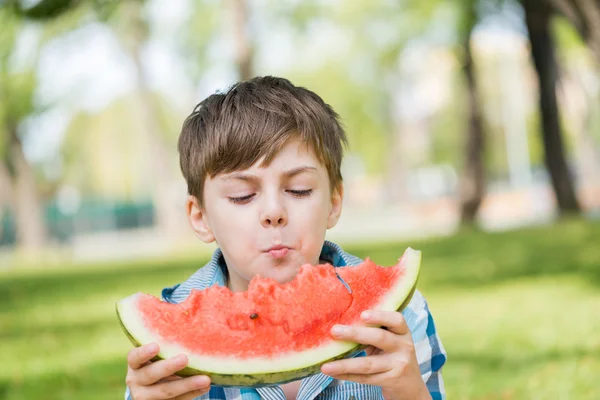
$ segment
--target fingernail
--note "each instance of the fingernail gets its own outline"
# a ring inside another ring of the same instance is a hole
[[[348,328],[342,325],[335,325],[332,329],[332,333],[335,335],[342,335],[348,332]]]
[[[148,347],[147,351],[149,355],[156,353],[158,350],[158,345],[154,344],[152,344]]]
[[[175,362],[179,365],[186,365],[187,363],[187,358],[185,355],[181,354],[177,356],[176,355]]]
[[[368,320],[372,318],[372,313],[369,311],[365,311],[361,313],[361,318],[365,320]]]
[[[194,378],[194,385],[199,388],[204,387],[208,385],[210,381],[207,376],[200,376]]]
[[[321,372],[326,375],[327,375],[331,374],[332,370],[333,370],[330,365],[326,364],[324,364],[321,368]]]

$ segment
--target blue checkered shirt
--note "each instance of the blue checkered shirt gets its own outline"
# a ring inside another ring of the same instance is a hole
[[[410,329],[415,346],[417,359],[419,363],[421,375],[433,399],[438,400],[446,398],[441,370],[446,361],[446,352],[436,331],[433,319],[426,301],[418,289],[409,304],[402,313]],[[349,399],[382,399],[381,387],[353,382],[336,380],[326,375],[319,373],[302,379],[297,398],[299,400],[326,399],[336,400]],[[226,268],[221,251],[217,249],[209,262],[181,284],[163,289],[162,294],[163,300],[172,303],[178,303],[186,299],[192,289],[204,289],[214,285],[225,286]],[[277,386],[256,388],[219,387],[213,385],[208,393],[194,400],[258,400],[262,399],[273,400],[285,400],[284,392]],[[335,243],[325,241],[320,258],[329,262],[336,267],[360,264],[363,260],[345,252]],[[124,399],[131,400],[128,387]],[[363,351],[356,356],[366,356]]]

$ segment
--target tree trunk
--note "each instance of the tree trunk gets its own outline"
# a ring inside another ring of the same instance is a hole
[[[159,111],[152,93],[144,79],[140,79],[138,83],[138,103],[145,133],[146,133],[151,154],[151,166],[155,179],[153,189],[153,196],[155,225],[159,231],[169,234],[177,232],[179,228],[180,216],[183,215],[183,211],[179,214],[177,206],[173,200],[174,196],[172,185],[171,186],[173,176],[169,160],[169,153],[163,140],[160,133],[160,125],[157,120]],[[142,67],[138,53],[135,58],[136,69],[138,75],[142,75]]]
[[[6,234],[3,230],[3,225],[2,223],[5,212],[14,209],[14,202],[13,197],[14,195],[12,185],[12,181],[7,167],[3,160],[0,160],[0,240]]]
[[[13,186],[11,176],[9,171],[6,165],[3,160],[0,160],[0,209],[6,208],[10,209],[14,209],[14,199]],[[0,213],[0,219],[2,214]]]
[[[14,164],[15,173],[13,178],[14,192],[14,207],[17,237],[17,245],[22,249],[26,251],[32,251],[39,250],[45,244],[47,236],[45,219],[42,202],[38,192],[33,169],[26,159],[22,148],[22,144],[16,133],[16,128],[12,128],[10,134],[10,145],[11,157]]]
[[[470,224],[474,222],[485,192],[485,170],[483,158],[484,146],[484,137],[482,117],[481,103],[477,88],[477,81],[471,47],[471,38],[476,19],[473,9],[468,9],[470,14],[467,18],[467,27],[464,42],[465,57],[462,70],[467,82],[468,96],[469,121],[467,129],[467,135],[464,170],[460,184],[461,220],[462,224]]]
[[[582,37],[587,43],[589,48],[595,56],[597,62],[600,66],[600,2],[597,0],[546,0],[555,10],[565,16],[573,25]]]
[[[557,68],[555,56],[555,44],[550,32],[550,25],[552,14],[552,9],[547,3],[536,0],[523,0],[526,23],[530,38],[532,58],[537,72],[539,87],[539,101],[542,123],[542,134],[545,153],[545,163],[550,174],[559,209],[561,214],[576,212],[580,210],[564,154],[564,148],[561,134],[560,121],[556,92]]]
[[[142,59],[142,47],[148,36],[146,23],[143,19],[142,14],[143,2],[130,0],[123,3],[123,13],[128,16],[127,20],[126,33],[122,40],[134,64],[137,82],[137,105],[139,109],[144,132],[147,138],[149,148],[151,153],[150,166],[155,177],[152,195],[153,199],[155,225],[158,231],[168,234],[175,233],[179,230],[183,211],[178,212],[177,204],[173,201],[174,195],[172,187],[173,177],[171,170],[169,152],[160,132],[160,124],[158,120],[160,113],[145,75]]]
[[[237,67],[239,79],[243,81],[250,79],[253,75],[252,69],[253,57],[253,47],[249,35],[249,12],[247,0],[229,0],[229,7],[231,14],[231,26],[233,35],[235,56],[235,60]]]

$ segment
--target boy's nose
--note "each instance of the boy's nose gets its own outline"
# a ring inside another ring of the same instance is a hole
[[[283,226],[287,224],[287,214],[284,207],[278,202],[273,201],[265,205],[261,217],[261,221],[262,225],[266,227],[271,226]]]
[[[280,218],[268,218],[264,219],[263,224],[266,226],[281,226],[285,225],[285,219],[282,217],[278,217]]]

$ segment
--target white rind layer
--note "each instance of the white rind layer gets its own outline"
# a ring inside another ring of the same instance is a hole
[[[275,357],[263,358],[258,357],[241,359],[231,357],[209,356],[194,354],[180,345],[162,340],[146,328],[144,322],[137,311],[136,304],[139,294],[135,294],[118,302],[117,307],[121,322],[131,337],[141,344],[156,342],[160,348],[159,358],[168,358],[183,353],[188,354],[188,367],[195,369],[212,373],[232,375],[237,374],[251,375],[272,373],[296,370],[334,358],[353,349],[356,343],[331,340],[324,344],[307,350],[295,351],[289,354],[279,354]],[[408,247],[402,259],[405,269],[405,274],[385,295],[375,309],[387,311],[396,311],[412,291],[416,284],[418,277],[421,258],[421,252]]]

